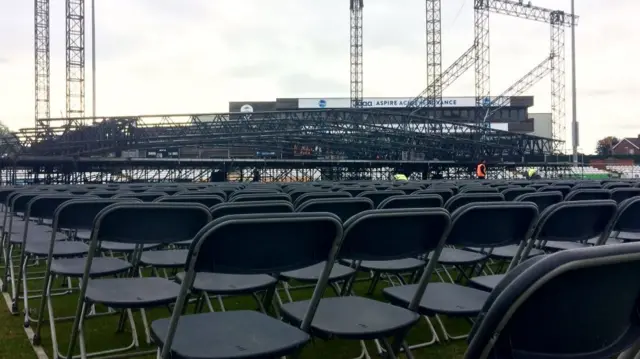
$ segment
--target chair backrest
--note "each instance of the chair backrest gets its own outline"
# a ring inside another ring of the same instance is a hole
[[[353,198],[338,198],[314,199],[307,201],[300,205],[296,210],[298,212],[328,212],[336,215],[344,222],[353,216],[361,212],[375,208],[373,203],[370,199],[362,197],[357,197]]]
[[[519,196],[523,194],[530,193],[534,193],[537,191],[533,188],[529,187],[512,187],[504,189],[501,193],[504,195],[505,201],[513,201]]]
[[[447,245],[470,247],[490,248],[509,245],[521,245],[520,249],[512,262],[517,263],[525,248],[525,242],[530,239],[535,224],[538,218],[539,212],[535,204],[528,202],[476,202],[462,206],[452,213],[452,227],[447,239]]]
[[[212,194],[203,194],[197,195],[196,194],[192,195],[168,196],[163,196],[156,199],[153,202],[189,203],[199,203],[204,205],[208,208],[224,202],[224,198],[218,195]]]
[[[230,198],[229,202],[243,202],[266,201],[287,201],[291,202],[291,197],[287,194],[279,192],[267,193],[254,194],[256,193],[248,194],[242,194],[236,195]]]
[[[573,188],[567,185],[548,185],[550,186],[545,186],[538,189],[538,191],[544,192],[555,191],[553,192],[558,191],[562,193],[563,195],[563,199],[571,190]]]
[[[605,189],[610,189],[610,190],[618,188],[628,188],[632,187],[631,184],[623,182],[608,182],[606,183],[605,183],[601,186]]]
[[[565,197],[565,201],[595,200],[602,200],[611,198],[611,194],[609,190],[598,188],[579,188],[576,186],[574,190],[570,191]]]
[[[358,194],[357,197],[362,197],[371,199],[374,204],[374,207],[377,207],[381,202],[390,197],[395,196],[403,196],[406,194],[402,191],[398,190],[383,190],[379,191],[366,191]]]
[[[176,196],[191,196],[212,195],[216,195],[226,200],[227,196],[226,192],[220,189],[207,189],[203,190],[190,190],[178,192],[173,195]]]
[[[328,191],[312,191],[310,192],[306,192],[299,195],[294,201],[294,207],[298,207],[305,202],[312,199],[318,199],[339,198],[350,198],[352,197],[350,193],[342,191],[334,191],[336,192]]]
[[[394,188],[394,189],[403,191],[406,194],[411,194],[416,191],[422,190],[424,188],[417,184],[404,184],[406,185],[401,185]]]
[[[618,204],[618,212],[617,217],[613,226],[613,232],[624,232],[636,234],[640,233],[640,221],[637,219],[640,218],[640,197],[631,197]],[[624,235],[618,234],[624,240]]]
[[[436,194],[432,194],[428,195],[393,196],[386,199],[379,204],[378,209],[389,209],[412,208],[433,208],[442,207],[443,203],[442,197]]]
[[[629,198],[637,196],[640,196],[640,188],[622,187],[618,187],[610,190],[611,192],[611,199],[612,199],[619,203]]]
[[[221,203],[210,208],[213,218],[219,218],[228,215],[251,214],[283,213],[289,213],[294,211],[293,205],[287,201],[257,201],[255,202],[241,202]]]
[[[100,212],[107,207],[113,204],[122,203],[142,203],[141,200],[134,198],[120,198],[116,199],[112,198],[106,199],[101,198],[93,199],[85,197],[77,197],[59,205],[54,212],[52,227],[54,232],[62,228],[77,230],[90,230],[93,228],[95,219]]]
[[[452,213],[457,209],[467,204],[477,202],[504,202],[504,196],[499,193],[462,193],[462,192],[454,196],[445,202],[444,207],[446,209],[451,213]]]
[[[88,194],[92,196],[95,196],[101,198],[110,198],[118,194],[118,192],[105,190],[93,190],[95,191],[90,191]]]
[[[460,193],[497,193],[499,189],[488,186],[484,186],[478,185],[480,186],[466,186],[460,190]]]
[[[519,202],[532,202],[536,204],[541,214],[547,207],[548,207],[554,204],[559,203],[563,201],[563,194],[558,191],[550,191],[548,192],[540,192],[526,193],[519,196],[514,199],[514,201]]]
[[[411,195],[421,195],[436,194],[442,197],[444,203],[446,203],[450,198],[454,196],[455,192],[457,192],[457,188],[449,186],[433,186],[426,189],[413,192]]]
[[[349,193],[354,197],[358,196],[360,193],[370,191],[376,191],[375,187],[371,186],[367,187],[351,186],[350,186],[343,189],[341,190]]]
[[[635,243],[570,250],[533,258],[512,269],[492,292],[474,326],[465,359],[492,358],[517,358],[521,357],[557,359],[570,358],[575,359],[612,358],[632,345],[640,336],[640,321],[637,316],[640,311],[640,282],[636,279],[640,270],[640,244]]]
[[[168,244],[192,239],[212,218],[208,208],[203,205],[194,203],[139,203],[125,202],[113,204],[103,209],[96,218],[92,234],[92,247],[96,240],[136,244],[144,244],[148,243],[159,244]]]
[[[152,202],[156,199],[167,195],[167,193],[161,192],[137,192],[133,193],[123,193],[115,195],[113,198],[135,198],[140,200],[144,202]]]
[[[359,213],[344,223],[344,235],[339,257],[355,261],[366,260],[383,261],[408,258],[433,252],[433,259],[428,262],[408,307],[412,311],[416,310],[434,270],[439,256],[444,245],[447,234],[450,228],[451,218],[448,212],[442,208],[423,208],[419,209],[393,209],[371,210]]]
[[[235,197],[241,195],[252,195],[265,194],[282,193],[282,191],[278,189],[274,188],[266,188],[262,189],[256,188],[247,188],[249,189],[245,189],[237,190],[228,195],[228,201],[230,201]]]
[[[53,219],[57,208],[64,203],[79,197],[71,194],[46,194],[34,197],[28,202],[25,214],[25,218]],[[97,200],[99,197],[87,196],[81,196],[82,199]]]
[[[291,190],[286,192],[288,193],[288,194],[291,198],[292,202],[296,203],[300,197],[305,196],[309,194],[316,193],[325,193],[329,192],[330,193],[328,190],[324,190],[320,188],[314,187],[310,187],[306,186],[305,188],[295,187]]]
[[[422,255],[437,249],[444,241],[445,236],[449,229],[450,217],[447,211],[441,208],[421,208],[417,209],[385,209],[369,210],[356,214],[344,223],[344,237],[339,257],[354,260],[387,260],[402,259],[418,255]]]
[[[544,241],[555,241],[578,242],[585,241],[599,236],[598,244],[604,243],[608,237],[617,213],[617,205],[615,201],[611,200],[586,200],[584,201],[567,201],[558,203],[550,206],[542,212],[533,237],[537,240]]]

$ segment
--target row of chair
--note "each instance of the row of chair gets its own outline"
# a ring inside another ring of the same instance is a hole
[[[98,249],[103,243],[113,242],[148,249],[170,243],[189,242],[195,236],[193,243],[201,243],[200,245],[192,244],[185,258],[191,258],[190,262],[186,260],[181,264],[192,262],[185,267],[185,274],[181,275],[183,285],[190,282],[190,293],[198,292],[194,286],[199,285],[199,291],[212,289],[196,279],[190,278],[189,274],[214,272],[216,276],[234,275],[233,282],[242,283],[242,278],[238,277],[248,274],[272,278],[265,285],[270,289],[278,281],[288,278],[305,278],[300,271],[308,270],[309,266],[314,266],[317,270],[314,274],[316,279],[323,279],[322,273],[329,273],[324,286],[331,284],[333,271],[321,270],[325,263],[333,265],[332,269],[337,268],[351,268],[349,275],[339,277],[343,282],[347,278],[351,278],[352,271],[365,269],[383,271],[389,268],[375,266],[375,261],[382,260],[386,262],[398,260],[422,258],[426,259],[427,253],[431,253],[429,261],[424,261],[416,268],[423,273],[434,273],[436,265],[447,250],[453,248],[441,246],[438,254],[440,243],[434,244],[441,226],[448,245],[460,248],[479,248],[485,257],[489,256],[491,247],[515,245],[520,248],[521,243],[527,243],[522,249],[521,258],[528,257],[525,251],[545,247],[540,243],[534,244],[544,238],[544,242],[571,239],[581,243],[593,237],[599,229],[605,234],[607,227],[602,224],[620,223],[625,212],[630,219],[635,199],[630,200],[619,205],[617,220],[609,217],[610,222],[602,220],[593,222],[595,228],[580,230],[576,234],[577,226],[590,222],[596,217],[588,215],[589,211],[600,212],[602,218],[616,213],[615,201],[594,201],[566,202],[550,205],[545,211],[558,207],[557,212],[565,215],[556,214],[546,221],[556,225],[548,224],[550,229],[538,232],[529,228],[525,229],[523,223],[532,215],[530,227],[539,228],[545,215],[537,219],[537,207],[527,201],[511,203],[492,203],[482,200],[482,194],[460,194],[458,198],[473,198],[480,199],[481,203],[461,205],[456,209],[448,205],[451,213],[449,220],[452,224],[437,226],[450,215],[441,208],[423,209],[399,209],[371,210],[372,205],[345,219],[343,225],[341,218],[315,211],[296,213],[261,213],[214,216],[211,210],[196,204],[162,203],[139,203],[132,199],[103,199],[64,195],[47,195],[35,196],[30,199],[24,215],[26,219],[21,243],[25,249],[29,249],[32,237],[25,234],[36,226],[30,218],[51,218],[52,224],[49,241],[46,242],[50,249],[47,272],[50,276],[44,283],[50,283],[51,274],[76,277],[86,277],[83,281],[86,290],[83,302],[86,307],[103,299],[101,295],[111,296],[115,294],[112,289],[118,287],[124,296],[132,295],[132,291],[139,289],[147,294],[151,291],[166,293],[161,291],[164,285],[172,281],[160,281],[156,278],[146,282],[154,282],[157,287],[139,287],[142,282],[139,278],[129,278],[116,284],[115,279],[100,279],[115,282],[91,286],[94,281],[88,278],[105,275],[99,271],[93,272],[94,266],[86,263],[95,260],[96,269],[100,268],[99,262],[110,265],[122,264],[117,270],[130,276],[138,272],[130,269],[143,264],[135,259],[135,255],[131,255],[132,260],[119,262],[117,258],[107,257],[96,257],[91,260],[76,258],[80,255],[91,257],[95,252],[91,247]],[[256,330],[262,329],[266,332],[281,330],[289,334],[270,338],[269,342],[284,343],[296,342],[295,349],[308,340],[308,332],[318,336],[324,329],[314,327],[314,321],[310,320],[305,324],[303,319],[313,314],[304,315],[314,302],[315,295],[311,301],[296,302],[279,305],[277,309],[286,321],[303,330],[295,332],[290,325],[282,326],[282,322],[269,319],[262,327],[256,323],[263,323],[256,313],[237,314],[229,313],[198,314],[194,317],[183,317],[178,323],[176,333],[180,339],[174,343],[174,351],[186,350],[188,355],[196,355],[198,351],[221,357],[237,353],[238,348],[220,348],[214,353],[211,348],[205,348],[206,344],[211,344],[211,337],[202,338],[205,343],[199,343],[196,337],[200,335],[209,335],[216,334],[219,339],[233,344],[238,340],[245,340],[250,333],[245,329],[225,336],[221,327],[209,326],[210,331],[202,334],[195,329],[215,319],[215,322],[237,320],[241,323],[245,320],[254,324]],[[395,312],[389,316],[397,319],[418,318],[415,313],[430,315],[435,314],[457,314],[446,311],[434,312],[433,308],[412,309],[409,305],[413,296],[392,295],[394,290],[403,291],[416,295],[417,291],[408,289],[412,285],[404,285],[385,290],[385,294],[389,300],[397,306],[390,310],[387,305],[378,307],[378,303],[372,304],[368,300],[345,297],[338,299],[318,299],[316,310],[316,318],[330,318],[328,325],[337,325],[336,321],[341,318],[351,330],[354,323],[368,319],[359,317],[352,321],[355,309],[359,309],[383,313],[403,307],[409,307],[409,312]],[[473,295],[458,289],[440,289],[441,293],[438,297],[438,287],[444,288],[449,286],[435,285],[441,283],[427,283],[431,275],[424,282],[426,286],[424,298],[428,298],[432,290],[435,294],[432,300],[444,302],[455,308],[455,300],[468,299],[486,291],[474,289]],[[62,243],[77,243],[76,240],[57,240],[57,233],[67,233],[79,230],[92,230],[92,234],[85,249],[72,255],[53,255]],[[397,352],[400,347],[410,350],[405,343],[387,343],[381,338],[379,328],[373,328],[363,337],[362,331],[355,334],[351,332],[332,334],[353,339],[380,339],[386,351]],[[151,326],[154,340],[162,344],[171,330],[170,320],[154,322]],[[150,296],[142,295],[143,300],[124,301],[119,298],[111,298],[103,303],[112,308],[122,308],[124,303],[138,309],[141,304],[149,304]],[[327,248],[335,248],[336,237],[340,237],[341,249],[334,257],[346,265],[333,264]],[[527,232],[507,241],[493,242],[485,237],[493,236],[493,241],[497,241],[509,235],[513,235],[515,228]],[[328,201],[360,201],[365,204],[364,199],[347,198],[343,199],[331,199]],[[309,238],[309,243],[317,243],[309,247],[305,244],[298,243],[300,238]],[[76,334],[81,338],[79,323],[84,319],[75,316],[78,325]],[[105,215],[107,205],[113,207],[115,214]],[[472,232],[472,237],[482,237],[476,239],[460,239],[457,243],[455,238],[469,237]],[[192,227],[191,235],[177,233]],[[243,204],[225,203],[221,206],[235,207]],[[75,265],[76,272],[64,272],[65,265],[68,270]],[[182,296],[174,295],[170,299],[171,304]],[[472,228],[480,228],[489,233],[474,232]],[[329,241],[329,234],[343,232],[340,236],[336,235]],[[538,241],[526,233],[537,233]],[[287,212],[293,211],[293,206],[288,202]],[[265,201],[259,205],[271,205],[272,201]],[[10,214],[9,221],[20,219]],[[607,241],[608,233],[603,240],[595,244],[601,244]],[[140,255],[153,253],[149,251],[140,251]],[[324,260],[318,257],[321,252],[325,254]],[[174,309],[174,322],[179,311]],[[323,232],[327,237],[323,239],[318,236]],[[106,216],[103,222],[99,219],[102,214]],[[280,352],[267,352],[276,355],[284,354]],[[297,258],[296,266],[289,264]],[[264,343],[260,342],[262,349],[267,349]],[[469,210],[468,214],[463,215],[463,209]],[[282,252],[270,258],[273,252]],[[477,314],[482,308],[481,304],[476,310]],[[350,293],[348,286],[343,293]],[[190,215],[184,215],[188,207]],[[216,218],[213,223],[208,223],[212,218]],[[423,284],[422,280],[413,286]],[[269,298],[268,289],[264,295]],[[81,226],[77,225],[81,221],[85,221]],[[204,224],[194,224],[202,220]],[[158,303],[151,300],[154,307]],[[476,314],[466,314],[472,318]],[[397,329],[407,330],[407,326]],[[97,298],[87,295],[93,293]],[[92,269],[86,274],[87,267]],[[177,293],[175,284],[172,289]],[[169,345],[160,345],[167,349]],[[582,221],[574,221],[579,217]],[[335,326],[328,329],[336,330]],[[177,215],[182,210],[183,215]],[[317,285],[322,287],[322,281]],[[573,215],[566,214],[573,211]],[[241,288],[246,292],[248,288]],[[46,298],[50,298],[48,291]],[[327,334],[327,327],[323,332]],[[315,200],[320,203],[324,200]],[[468,305],[465,310],[469,312]],[[244,351],[247,355],[252,353]],[[129,284],[124,283],[129,279]],[[96,289],[91,292],[90,288]]]

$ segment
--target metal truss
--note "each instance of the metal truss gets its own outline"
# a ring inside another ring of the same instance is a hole
[[[67,119],[51,120],[61,124],[48,130],[49,137],[39,141],[34,129],[20,131],[19,136],[29,155],[87,156],[106,155],[132,149],[165,148],[182,148],[198,146],[207,146],[211,148],[241,148],[254,155],[259,151],[275,151],[285,156],[292,156],[296,147],[314,148],[317,157],[370,160],[378,158],[397,160],[406,158],[452,160],[482,156],[488,158],[518,158],[548,154],[552,148],[552,140],[495,130],[482,131],[478,126],[435,120],[427,117],[375,110],[327,109],[278,112],[253,113],[251,119],[235,114],[188,115],[74,119],[70,126]]]
[[[551,14],[550,44],[551,44],[550,60],[551,64],[551,101],[552,123],[552,138],[560,141],[556,142],[557,148],[554,148],[554,153],[563,152],[564,148],[560,148],[561,142],[566,135],[566,93],[565,52],[565,13],[561,11],[556,11]]]
[[[443,90],[441,79],[442,79],[442,47],[441,24],[441,0],[426,0],[426,20],[427,64],[427,86],[432,85],[432,90],[427,95],[427,103],[432,103],[436,106],[443,106],[441,101]]]
[[[493,99],[489,107],[489,111],[486,116],[486,120],[490,120],[494,114],[504,107],[509,106],[510,102],[512,96],[517,96],[522,94],[533,86],[552,71],[552,57],[547,57],[540,63],[512,85],[499,96]]]
[[[38,127],[38,119],[45,118],[50,118],[50,37],[49,0],[35,0],[34,5],[34,42],[35,76],[35,126]]]
[[[66,0],[66,116],[70,118],[75,117],[83,117],[85,114],[85,0]]]
[[[474,0],[474,50],[475,60],[474,64],[475,74],[475,120],[480,121],[486,113],[490,104],[490,97],[491,93],[490,86],[490,51],[489,0]]]
[[[421,111],[422,109],[436,106],[435,102],[428,100],[435,98],[438,91],[442,94],[442,91],[448,87],[470,68],[473,66],[475,58],[475,47],[473,45],[457,59],[437,78],[431,83],[417,96],[407,104],[407,108],[414,108],[411,114],[415,114]]]
[[[350,92],[351,108],[362,108],[363,94],[363,0],[350,0]]]
[[[552,117],[553,124],[552,135],[554,141],[554,152],[558,153],[562,148],[566,130],[565,121],[566,117],[565,100],[566,95],[565,76],[565,51],[564,28],[571,27],[573,23],[577,24],[578,16],[560,11],[534,6],[529,3],[525,4],[521,1],[507,0],[475,0],[476,18],[476,41],[485,37],[477,35],[486,33],[487,55],[476,57],[476,61],[480,59],[484,64],[484,58],[489,59],[488,50],[488,14],[486,20],[478,21],[485,18],[480,15],[484,12],[490,12],[551,24],[551,48],[550,57]],[[487,68],[483,71],[476,62],[476,96],[478,96],[479,89],[484,89],[489,77],[488,59]],[[482,113],[487,113],[485,108]]]

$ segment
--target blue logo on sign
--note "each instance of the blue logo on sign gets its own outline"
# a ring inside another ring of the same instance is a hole
[[[327,104],[326,100],[322,99],[320,101],[319,99],[318,106],[321,108],[325,108]]]
[[[489,106],[491,103],[491,99],[489,97],[485,97],[482,102],[483,106]]]

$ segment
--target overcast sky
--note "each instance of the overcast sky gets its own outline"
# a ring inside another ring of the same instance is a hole
[[[97,115],[130,115],[164,113],[207,113],[228,111],[228,101],[273,100],[277,97],[349,97],[349,12],[346,0],[97,0]],[[580,23],[577,29],[578,112],[581,134],[581,148],[586,152],[593,152],[597,139],[607,135],[630,137],[640,134],[638,102],[640,98],[640,75],[637,70],[640,52],[637,42],[640,37],[640,0],[575,0]],[[424,0],[365,0],[364,27],[364,96],[410,97],[418,94],[426,85],[425,24]],[[13,129],[34,126],[33,1],[1,1],[0,9],[0,119]],[[549,54],[549,25],[494,15],[491,20],[492,94],[498,95]],[[443,55],[445,68],[473,43],[473,0],[443,0]],[[51,0],[51,116],[60,117],[65,108],[64,0]],[[536,96],[533,112],[550,112],[550,78],[545,78],[524,94]],[[473,71],[470,71],[444,92],[446,96],[473,96]],[[567,32],[567,129],[569,134],[571,113],[569,32]],[[535,5],[569,10],[569,0],[532,0]],[[91,114],[90,75],[90,36],[87,30],[87,113]]]

